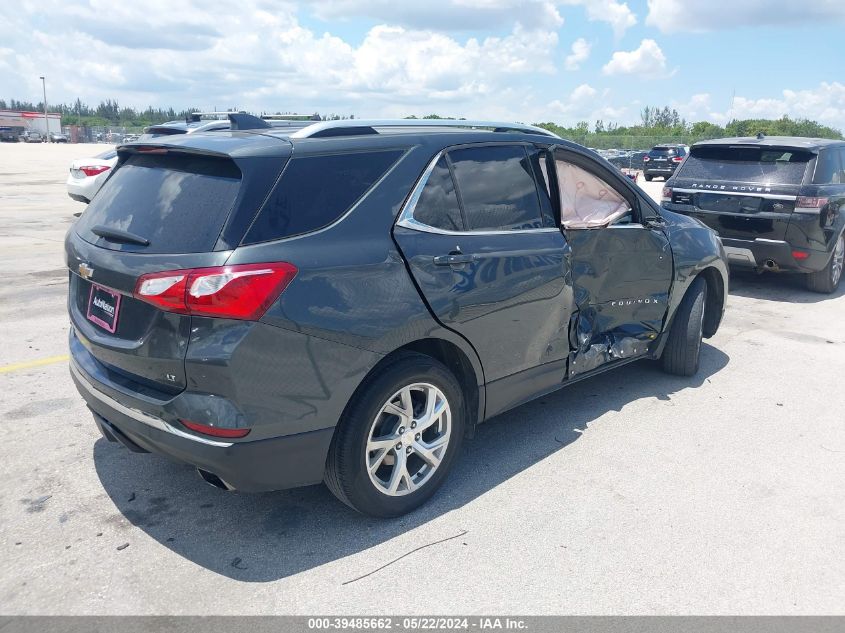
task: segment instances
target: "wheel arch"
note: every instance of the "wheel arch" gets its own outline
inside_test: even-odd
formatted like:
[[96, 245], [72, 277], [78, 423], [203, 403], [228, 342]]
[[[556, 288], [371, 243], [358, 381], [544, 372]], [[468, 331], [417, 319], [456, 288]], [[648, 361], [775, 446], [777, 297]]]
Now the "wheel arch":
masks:
[[397, 355], [412, 352], [428, 356], [443, 364], [456, 378], [463, 392], [466, 412], [466, 433], [469, 438], [474, 435], [475, 427], [483, 418], [485, 407], [484, 379], [480, 363], [472, 350], [468, 352], [455, 342], [443, 338], [429, 337], [405, 343], [386, 355], [373, 366], [358, 386], [349, 402], [351, 402], [365, 386], [373, 376], [377, 375], [385, 365], [390, 363]]
[[705, 338], [711, 338], [717, 331], [724, 313], [726, 297], [726, 289], [724, 279], [718, 270], [714, 267], [707, 267], [700, 272], [697, 276], [703, 278], [707, 286], [707, 290], [703, 328], [703, 334]]

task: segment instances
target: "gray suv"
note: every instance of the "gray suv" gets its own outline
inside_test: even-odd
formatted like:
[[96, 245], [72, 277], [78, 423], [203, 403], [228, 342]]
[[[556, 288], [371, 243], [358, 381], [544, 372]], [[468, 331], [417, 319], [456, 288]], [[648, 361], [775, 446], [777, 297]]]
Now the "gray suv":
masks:
[[361, 513], [393, 517], [418, 507], [438, 489], [476, 425], [517, 405], [603, 371], [640, 359], [659, 359], [666, 371], [687, 377], [697, 371], [702, 338], [714, 335], [723, 316], [728, 280], [723, 250], [715, 234], [697, 221], [661, 209], [623, 175], [587, 150], [536, 128], [512, 124], [462, 121], [334, 121], [309, 124], [297, 130], [253, 129], [174, 135], [119, 146], [119, 164], [66, 238], [69, 290], [71, 374], [104, 436], [138, 452], [153, 452], [195, 466], [204, 480], [220, 488], [261, 491], [326, 482], [337, 497]]

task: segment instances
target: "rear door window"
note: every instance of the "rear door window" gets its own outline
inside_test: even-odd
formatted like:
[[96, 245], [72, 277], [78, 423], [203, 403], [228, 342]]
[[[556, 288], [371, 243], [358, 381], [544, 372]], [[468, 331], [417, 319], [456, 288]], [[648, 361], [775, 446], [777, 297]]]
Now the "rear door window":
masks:
[[543, 224], [534, 172], [525, 148], [519, 145], [472, 147], [454, 150], [449, 153], [468, 231], [499, 230], [520, 230], [542, 228]]
[[334, 222], [350, 209], [387, 171], [404, 153], [400, 150], [393, 150], [300, 157], [291, 159], [279, 182], [262, 208], [243, 241], [245, 245], [285, 238], [317, 230]]
[[811, 152], [799, 149], [749, 146], [706, 145], [693, 148], [678, 173], [679, 177], [709, 180], [754, 183], [788, 184], [793, 185], [802, 183], [809, 161], [814, 157]]
[[835, 149], [828, 149], [819, 151], [813, 179], [813, 184], [819, 184], [823, 185], [830, 184], [838, 184], [843, 183], [842, 176], [841, 154], [839, 150]]
[[136, 154], [130, 156], [109, 178], [78, 221], [76, 231], [87, 241], [118, 250], [123, 245], [103, 240], [90, 231], [97, 226], [128, 232], [149, 241], [149, 246], [143, 247], [143, 253], [186, 253], [212, 251], [239, 192], [241, 173], [233, 160], [181, 154], [151, 155]]

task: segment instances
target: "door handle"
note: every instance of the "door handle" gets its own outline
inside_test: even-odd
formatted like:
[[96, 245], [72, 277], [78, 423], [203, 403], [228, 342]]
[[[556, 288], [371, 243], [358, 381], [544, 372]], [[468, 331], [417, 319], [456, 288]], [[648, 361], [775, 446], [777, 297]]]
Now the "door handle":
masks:
[[471, 254], [463, 254], [458, 252], [456, 253], [451, 253], [447, 255], [435, 256], [433, 259], [435, 265], [448, 265], [450, 266], [471, 263], [476, 258]]

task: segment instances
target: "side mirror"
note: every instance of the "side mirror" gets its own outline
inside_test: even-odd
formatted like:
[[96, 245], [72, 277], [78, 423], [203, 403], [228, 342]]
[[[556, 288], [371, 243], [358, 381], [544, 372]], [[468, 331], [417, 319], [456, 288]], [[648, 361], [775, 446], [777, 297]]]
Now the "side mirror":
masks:
[[646, 228], [659, 230], [664, 228], [666, 225], [665, 219], [658, 215], [650, 216], [643, 219], [643, 224]]

